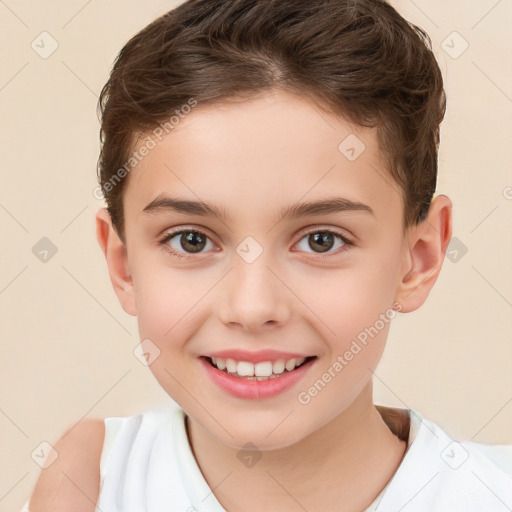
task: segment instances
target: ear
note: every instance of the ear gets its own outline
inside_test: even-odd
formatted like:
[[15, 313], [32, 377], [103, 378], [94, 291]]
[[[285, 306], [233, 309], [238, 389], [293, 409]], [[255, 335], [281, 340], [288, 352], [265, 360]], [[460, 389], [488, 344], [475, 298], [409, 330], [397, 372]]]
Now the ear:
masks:
[[127, 251], [126, 247], [121, 240], [112, 223], [110, 215], [106, 208], [100, 208], [96, 215], [96, 234], [98, 242], [105, 256], [111, 281], [115, 292], [125, 312], [136, 317], [136, 312], [133, 280], [129, 270]]
[[424, 303], [440, 273], [446, 250], [452, 235], [452, 202], [447, 196], [441, 195], [433, 199], [426, 218], [417, 225], [410, 228], [404, 248], [404, 263], [402, 269], [401, 280], [395, 296], [395, 301], [401, 304], [400, 312], [408, 312], [416, 310]]

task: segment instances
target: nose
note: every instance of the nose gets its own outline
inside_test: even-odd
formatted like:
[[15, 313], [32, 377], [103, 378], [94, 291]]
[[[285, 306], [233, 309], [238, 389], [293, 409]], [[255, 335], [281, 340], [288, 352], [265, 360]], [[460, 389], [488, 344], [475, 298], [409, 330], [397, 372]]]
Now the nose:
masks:
[[291, 313], [290, 303], [293, 299], [293, 295], [286, 285], [286, 281], [271, 265], [269, 261], [265, 258], [264, 253], [256, 261], [249, 263], [240, 258], [235, 261], [233, 270], [227, 275], [222, 293], [222, 297], [219, 307], [219, 316], [222, 322], [229, 327], [236, 327], [245, 331], [256, 332], [284, 325], [290, 317]]

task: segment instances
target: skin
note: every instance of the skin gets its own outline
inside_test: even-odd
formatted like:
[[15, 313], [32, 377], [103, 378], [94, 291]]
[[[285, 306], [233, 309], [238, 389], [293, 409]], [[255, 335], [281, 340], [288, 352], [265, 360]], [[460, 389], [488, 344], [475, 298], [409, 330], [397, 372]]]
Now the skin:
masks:
[[103, 420], [86, 418], [70, 427], [53, 445], [59, 457], [48, 467], [41, 470], [29, 503], [29, 512], [63, 512], [71, 510], [75, 512], [93, 512], [99, 495], [100, 487], [100, 462], [105, 430]]
[[[126, 245], [121, 242], [104, 207], [97, 212], [97, 236], [107, 262], [112, 284], [125, 312], [138, 317], [140, 340], [149, 338], [161, 351], [149, 368], [165, 391], [187, 412], [189, 440], [201, 471], [222, 505], [230, 512], [251, 510], [310, 511], [336, 510], [343, 502], [345, 512], [366, 508], [393, 476], [407, 446], [393, 434], [372, 402], [372, 375], [384, 350], [389, 323], [306, 405], [298, 402], [297, 394], [308, 389], [348, 349], [355, 337], [396, 303], [403, 314], [422, 306], [439, 274], [451, 232], [451, 201], [443, 194], [434, 198], [426, 220], [402, 233], [403, 202], [397, 186], [383, 168], [375, 131], [354, 125], [327, 112], [311, 100], [275, 90], [243, 102], [195, 108], [130, 173], [124, 195]], [[197, 359], [201, 354], [234, 347], [248, 350], [275, 349], [319, 356], [302, 382], [277, 397], [261, 400], [240, 400], [213, 385]], [[298, 202], [323, 199], [336, 195], [369, 205], [374, 213], [351, 211], [289, 219], [280, 218], [280, 210]], [[215, 205], [232, 215], [224, 220], [169, 211], [149, 214], [142, 210], [161, 193]], [[178, 258], [158, 243], [171, 228], [200, 229], [209, 236], [200, 253], [187, 252], [178, 235], [166, 246], [190, 258]], [[335, 237], [327, 253], [316, 251], [308, 232], [336, 231], [355, 243], [348, 246]], [[337, 148], [349, 134], [355, 134], [367, 147], [355, 161], [349, 161]], [[235, 250], [250, 235], [264, 250], [254, 262], [246, 263]], [[263, 457], [248, 469], [236, 455], [250, 441]]]

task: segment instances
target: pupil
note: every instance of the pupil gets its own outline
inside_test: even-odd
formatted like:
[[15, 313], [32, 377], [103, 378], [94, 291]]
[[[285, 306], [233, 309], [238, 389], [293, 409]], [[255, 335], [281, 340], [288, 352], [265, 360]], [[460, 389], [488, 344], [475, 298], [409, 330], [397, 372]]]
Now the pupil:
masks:
[[332, 248], [333, 242], [333, 235], [328, 233], [315, 233], [311, 235], [313, 239], [313, 244], [310, 240], [309, 246], [313, 249], [319, 252], [325, 252]]

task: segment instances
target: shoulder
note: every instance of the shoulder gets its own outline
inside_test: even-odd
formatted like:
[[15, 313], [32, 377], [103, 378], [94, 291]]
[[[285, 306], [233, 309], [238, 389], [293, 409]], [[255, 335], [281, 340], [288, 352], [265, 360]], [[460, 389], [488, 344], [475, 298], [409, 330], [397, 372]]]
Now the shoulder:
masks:
[[85, 419], [72, 426], [54, 443], [53, 447], [57, 453], [57, 458], [53, 463], [41, 472], [30, 501], [30, 512], [55, 512], [73, 510], [77, 512], [94, 512], [99, 493], [100, 485], [100, 463], [105, 433], [105, 425], [103, 419]]
[[483, 454], [485, 458], [491, 462], [508, 476], [512, 478], [512, 444], [485, 444], [466, 441], [459, 443], [463, 446], [476, 449], [478, 452]]
[[388, 511], [406, 508], [414, 498], [413, 509], [418, 511], [443, 510], [458, 512], [497, 510], [500, 501], [512, 510], [512, 498], [511, 449], [510, 445], [487, 445], [454, 439], [439, 425], [426, 419], [416, 411], [409, 409], [411, 424], [408, 449], [390, 484], [379, 506], [379, 510]]

